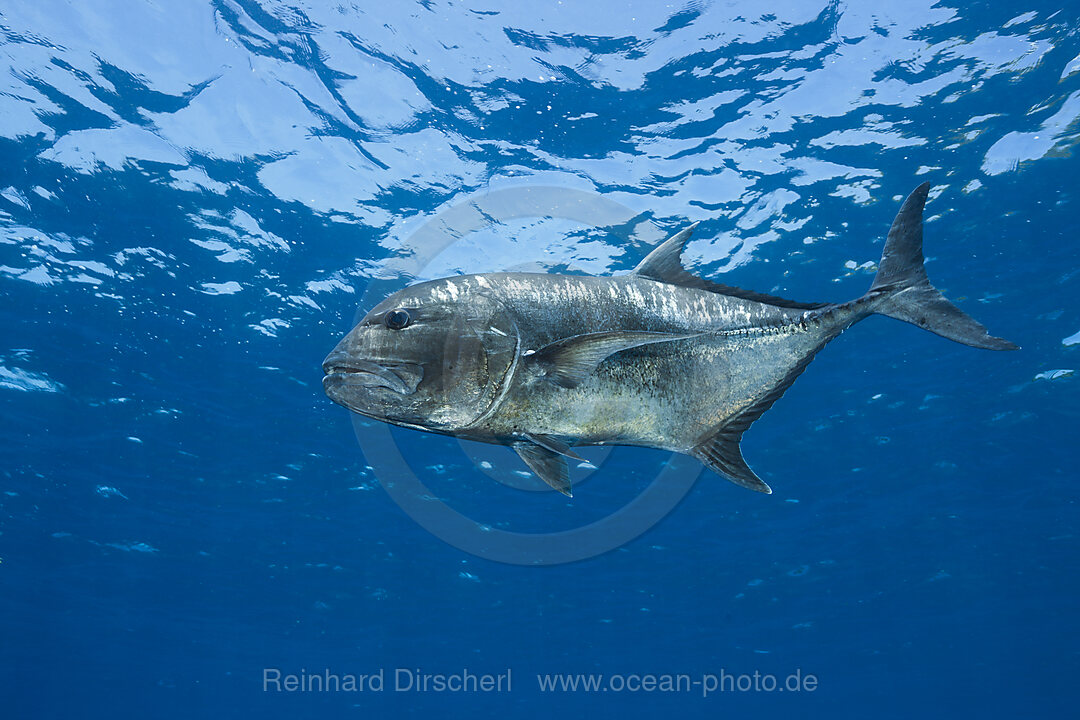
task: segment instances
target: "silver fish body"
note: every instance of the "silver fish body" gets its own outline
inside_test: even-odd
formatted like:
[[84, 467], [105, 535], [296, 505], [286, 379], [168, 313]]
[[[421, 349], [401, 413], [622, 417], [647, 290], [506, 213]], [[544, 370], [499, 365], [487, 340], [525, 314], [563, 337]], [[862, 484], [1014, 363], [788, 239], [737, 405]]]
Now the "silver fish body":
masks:
[[822, 347], [860, 319], [878, 313], [905, 320], [962, 343], [990, 349], [1014, 349], [1013, 343], [989, 336], [984, 328], [949, 302], [928, 282], [922, 262], [922, 211], [929, 185], [922, 185], [908, 198], [893, 224], [875, 282], [865, 295], [848, 303], [800, 303], [716, 284], [686, 272], [679, 258], [693, 228], [682, 231], [655, 250], [629, 275], [605, 277], [518, 273], [490, 273], [446, 278], [410, 286], [381, 302], [341, 342], [324, 362], [324, 386], [331, 399], [361, 414], [403, 426], [514, 447], [532, 470], [555, 489], [570, 495], [566, 458], [578, 458], [573, 445], [619, 444], [652, 447], [690, 454], [735, 483], [762, 492], [771, 492], [745, 463], [738, 445], [743, 432], [781, 396]]
[[[576, 444], [615, 444], [648, 446], [684, 452], [695, 446], [704, 434], [745, 408], [761, 389], [775, 385], [803, 357], [821, 347], [853, 313], [782, 308], [629, 275], [606, 278], [523, 274], [497, 274], [457, 278], [455, 282], [475, 292], [486, 283], [492, 296], [504, 305], [518, 332], [520, 359], [505, 382], [505, 393], [491, 411], [457, 434], [511, 440], [526, 432], [574, 439]], [[548, 380], [548, 367], [531, 359], [544, 348], [561, 341], [609, 332], [655, 334], [657, 340], [611, 354], [570, 387]]]

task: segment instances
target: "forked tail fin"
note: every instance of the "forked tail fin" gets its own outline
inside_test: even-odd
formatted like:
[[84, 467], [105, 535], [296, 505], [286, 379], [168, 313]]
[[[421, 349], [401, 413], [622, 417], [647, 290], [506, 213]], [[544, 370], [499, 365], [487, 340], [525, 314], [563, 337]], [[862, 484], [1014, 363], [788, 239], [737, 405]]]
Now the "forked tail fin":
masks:
[[880, 296], [873, 306], [874, 312], [910, 323], [946, 338], [974, 347], [995, 350], [1016, 350], [1018, 346], [1007, 340], [989, 335], [986, 328], [950, 302], [930, 283], [924, 267], [923, 242], [923, 210], [930, 187], [930, 183], [924, 183], [914, 190], [904, 202], [889, 231], [879, 268], [867, 297]]

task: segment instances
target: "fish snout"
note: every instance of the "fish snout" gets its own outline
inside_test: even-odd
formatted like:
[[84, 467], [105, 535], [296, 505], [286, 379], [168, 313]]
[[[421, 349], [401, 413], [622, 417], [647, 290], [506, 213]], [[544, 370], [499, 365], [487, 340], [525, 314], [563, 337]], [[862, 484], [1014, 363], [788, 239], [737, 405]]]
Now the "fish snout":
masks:
[[379, 363], [374, 361], [353, 358], [348, 353], [335, 350], [323, 361], [324, 383], [331, 381], [339, 385], [363, 388], [385, 388], [402, 395], [410, 395], [416, 392], [417, 388], [423, 377], [423, 368], [419, 365], [407, 363]]
[[322, 364], [324, 375], [329, 375], [340, 369], [344, 368], [349, 364], [350, 358], [348, 353], [334, 349], [325, 359]]

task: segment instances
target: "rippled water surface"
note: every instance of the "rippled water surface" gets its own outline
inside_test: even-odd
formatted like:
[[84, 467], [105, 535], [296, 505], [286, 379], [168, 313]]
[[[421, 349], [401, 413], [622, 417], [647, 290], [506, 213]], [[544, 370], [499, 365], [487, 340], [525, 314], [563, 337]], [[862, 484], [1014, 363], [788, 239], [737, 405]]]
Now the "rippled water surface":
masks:
[[[1062, 716], [1073, 711], [1077, 676], [1077, 407], [1080, 360], [1077, 146], [1080, 135], [1080, 8], [1075, 3], [843, 2], [335, 2], [16, 0], [0, 7], [0, 620], [4, 717], [199, 716], [549, 717], [553, 709], [577, 716]], [[806, 301], [854, 299], [869, 286], [888, 225], [904, 194], [929, 180], [925, 253], [933, 282], [994, 332], [1024, 346], [1018, 353], [979, 352], [886, 319], [871, 319], [838, 339], [745, 438], [744, 453], [776, 494], [755, 495], [706, 473], [666, 519], [620, 549], [572, 564], [534, 569], [479, 559], [430, 535], [396, 505], [342, 410], [322, 395], [320, 362], [375, 292], [422, 277], [507, 269], [599, 274], [629, 271], [662, 236], [699, 220], [687, 262], [718, 281]], [[668, 458], [659, 451], [616, 448], [570, 499], [519, 489], [530, 480], [516, 457], [409, 430], [390, 436], [432, 495], [489, 527], [528, 533], [570, 529], [603, 517], [641, 493]], [[718, 674], [815, 674], [814, 692], [539, 692], [537, 673]], [[263, 692], [264, 670], [388, 674], [384, 693]], [[511, 693], [393, 692], [395, 667], [434, 673], [514, 673]], [[504, 218], [474, 213], [467, 232], [454, 222], [494, 198], [513, 198]], [[585, 201], [550, 211], [550, 193]]]

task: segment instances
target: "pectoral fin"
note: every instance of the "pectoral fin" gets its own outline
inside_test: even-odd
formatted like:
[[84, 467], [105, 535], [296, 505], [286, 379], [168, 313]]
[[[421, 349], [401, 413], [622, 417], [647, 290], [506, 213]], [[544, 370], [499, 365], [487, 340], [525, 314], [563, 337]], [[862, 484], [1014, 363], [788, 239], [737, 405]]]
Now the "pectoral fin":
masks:
[[537, 364], [548, 379], [565, 388], [575, 388], [598, 367], [607, 357], [624, 350], [649, 344], [686, 339], [697, 335], [658, 332], [611, 331], [585, 334], [562, 339], [531, 353], [531, 361]]
[[569, 478], [569, 472], [566, 460], [563, 456], [547, 448], [530, 441], [515, 442], [513, 447], [530, 469], [547, 484], [564, 495], [572, 498], [571, 484]]

